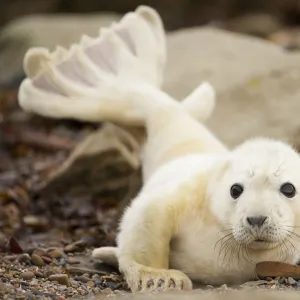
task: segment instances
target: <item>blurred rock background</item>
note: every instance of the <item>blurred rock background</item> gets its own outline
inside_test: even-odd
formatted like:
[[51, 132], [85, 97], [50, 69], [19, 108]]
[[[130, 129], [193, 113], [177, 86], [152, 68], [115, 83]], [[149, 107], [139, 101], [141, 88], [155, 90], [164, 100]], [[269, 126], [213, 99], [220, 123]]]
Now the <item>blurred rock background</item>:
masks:
[[297, 0], [253, 0], [249, 1], [241, 0], [150, 0], [146, 1], [132, 0], [112, 0], [108, 1], [88, 0], [75, 0], [71, 1], [67, 0], [1, 0], [0, 25], [4, 25], [12, 20], [25, 15], [37, 13], [77, 13], [106, 12], [114, 12], [124, 14], [129, 10], [133, 10], [137, 5], [142, 4], [149, 5], [158, 10], [164, 20], [167, 29], [170, 30], [198, 25], [202, 25], [211, 22], [223, 22], [247, 14], [266, 14], [279, 20], [287, 24], [299, 23], [300, 7], [300, 2]]

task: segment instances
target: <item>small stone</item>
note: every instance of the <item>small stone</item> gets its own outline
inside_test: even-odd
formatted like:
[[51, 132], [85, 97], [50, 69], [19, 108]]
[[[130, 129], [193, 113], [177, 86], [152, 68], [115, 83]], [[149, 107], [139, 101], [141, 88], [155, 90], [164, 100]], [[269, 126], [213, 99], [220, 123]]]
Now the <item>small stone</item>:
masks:
[[68, 287], [64, 285], [60, 285], [59, 287], [58, 285], [58, 289], [61, 291], [65, 291], [67, 288]]
[[35, 276], [39, 278], [43, 278], [44, 276], [41, 272], [37, 271], [35, 272]]
[[43, 260], [40, 256], [36, 254], [32, 254], [31, 259], [32, 263], [37, 266], [40, 267], [45, 265], [43, 264], [45, 264]]
[[289, 285], [295, 285], [297, 283], [292, 277], [288, 277], [287, 281]]
[[22, 254], [19, 256], [18, 261], [21, 263], [30, 262], [31, 260], [30, 256], [28, 255], [30, 254], [25, 253], [23, 254]]
[[47, 256], [41, 256], [41, 257], [45, 263], [49, 264], [52, 263], [53, 259], [51, 257]]
[[66, 259], [63, 257], [59, 258], [57, 258], [56, 261], [56, 265], [59, 266], [65, 266], [66, 264]]
[[67, 263], [70, 264], [80, 264], [80, 261], [79, 261], [72, 257], [68, 257], [67, 259]]
[[93, 289], [93, 293], [96, 294], [96, 295], [101, 293], [101, 290], [97, 287]]
[[87, 284], [88, 286], [93, 287], [95, 286], [95, 283], [92, 281], [88, 281]]
[[48, 254], [45, 250], [37, 248], [33, 250], [31, 254], [31, 255], [34, 254], [35, 254], [41, 257], [44, 256], [48, 256]]
[[286, 284], [287, 282], [286, 278], [284, 277], [282, 277], [277, 281], [281, 284]]
[[60, 284], [62, 285], [69, 286], [70, 284], [69, 279], [67, 274], [53, 274], [55, 275], [51, 275], [49, 278], [50, 281], [56, 281]]
[[42, 217], [38, 217], [33, 215], [27, 215], [26, 217], [25, 215], [23, 219], [25, 226], [31, 228], [35, 230], [44, 231], [48, 229], [49, 224], [48, 220]]
[[75, 242], [64, 247], [64, 251], [67, 253], [81, 252], [87, 247], [87, 243], [84, 241], [80, 241], [82, 240]]
[[58, 249], [55, 249], [48, 252], [48, 254], [53, 258], [59, 258], [64, 256], [64, 253]]
[[82, 275], [86, 273], [94, 274], [105, 275], [106, 275], [106, 273], [98, 270], [87, 268], [81, 267], [77, 267], [69, 266], [66, 268], [67, 272], [68, 272], [73, 275]]
[[6, 262], [11, 262], [15, 261], [18, 257], [17, 255], [8, 255], [4, 257], [3, 256], [3, 261]]
[[48, 278], [49, 277], [52, 275], [56, 274], [55, 273], [53, 270], [46, 270], [44, 273], [44, 277]]
[[273, 278], [271, 277], [266, 277], [266, 280], [271, 282], [272, 280], [273, 282]]
[[224, 284], [219, 287], [223, 289], [228, 289], [228, 286], [225, 284]]
[[102, 291], [103, 294], [108, 295], [113, 294], [113, 292], [110, 288], [106, 288], [103, 290]]
[[29, 271], [21, 273], [20, 277], [24, 280], [28, 280], [28, 281], [33, 279], [35, 276], [36, 275], [32, 272]]
[[86, 283], [90, 281], [90, 278], [87, 277], [83, 275], [79, 276], [76, 276], [74, 279], [83, 283]]

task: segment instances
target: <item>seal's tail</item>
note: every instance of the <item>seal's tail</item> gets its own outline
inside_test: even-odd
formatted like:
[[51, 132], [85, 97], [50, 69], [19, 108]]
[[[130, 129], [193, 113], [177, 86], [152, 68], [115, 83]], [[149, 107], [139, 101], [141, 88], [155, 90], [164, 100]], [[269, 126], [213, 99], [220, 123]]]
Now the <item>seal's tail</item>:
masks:
[[[24, 69], [27, 77], [21, 84], [19, 91], [19, 104], [25, 110], [49, 117], [58, 118], [71, 118], [86, 121], [113, 121], [118, 123], [137, 124], [145, 124], [145, 113], [154, 105], [160, 102], [157, 98], [164, 98], [166, 102], [172, 102], [171, 97], [162, 97], [158, 95], [161, 87], [166, 57], [165, 34], [161, 19], [155, 10], [146, 6], [140, 6], [133, 12], [128, 13], [117, 23], [113, 24], [108, 28], [102, 28], [98, 37], [92, 38], [84, 35], [78, 44], [74, 44], [68, 49], [58, 47], [52, 54], [46, 48], [31, 48], [24, 57]], [[188, 98], [181, 102], [183, 108], [202, 121], [209, 117], [214, 107], [214, 92], [211, 86], [206, 83], [195, 90]], [[200, 97], [202, 101], [198, 101]]]

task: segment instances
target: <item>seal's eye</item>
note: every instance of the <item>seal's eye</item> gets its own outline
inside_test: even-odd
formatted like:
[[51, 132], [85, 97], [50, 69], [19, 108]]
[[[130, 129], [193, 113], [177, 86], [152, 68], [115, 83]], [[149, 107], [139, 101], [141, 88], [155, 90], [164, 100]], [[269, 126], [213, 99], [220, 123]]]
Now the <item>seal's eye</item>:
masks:
[[231, 197], [235, 199], [239, 198], [241, 194], [242, 194], [244, 190], [242, 185], [240, 184], [234, 184], [233, 186], [232, 184], [230, 191]]
[[280, 188], [280, 192], [285, 196], [289, 198], [293, 198], [295, 196], [296, 192], [296, 190], [293, 184], [289, 183], [286, 183], [282, 184]]

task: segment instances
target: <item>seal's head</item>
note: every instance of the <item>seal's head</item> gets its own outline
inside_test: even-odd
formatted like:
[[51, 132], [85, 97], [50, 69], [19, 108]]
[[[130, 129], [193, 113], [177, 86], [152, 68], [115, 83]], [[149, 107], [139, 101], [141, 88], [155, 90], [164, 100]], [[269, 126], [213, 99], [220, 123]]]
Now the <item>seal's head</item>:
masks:
[[223, 228], [227, 228], [229, 232], [237, 243], [245, 246], [249, 249], [264, 250], [277, 247], [282, 244], [291, 245], [297, 238], [300, 222], [300, 155], [284, 142], [267, 139], [254, 139], [246, 142], [231, 152], [228, 158], [216, 164], [208, 184], [208, 196], [211, 202], [211, 208], [213, 213], [219, 221]]

